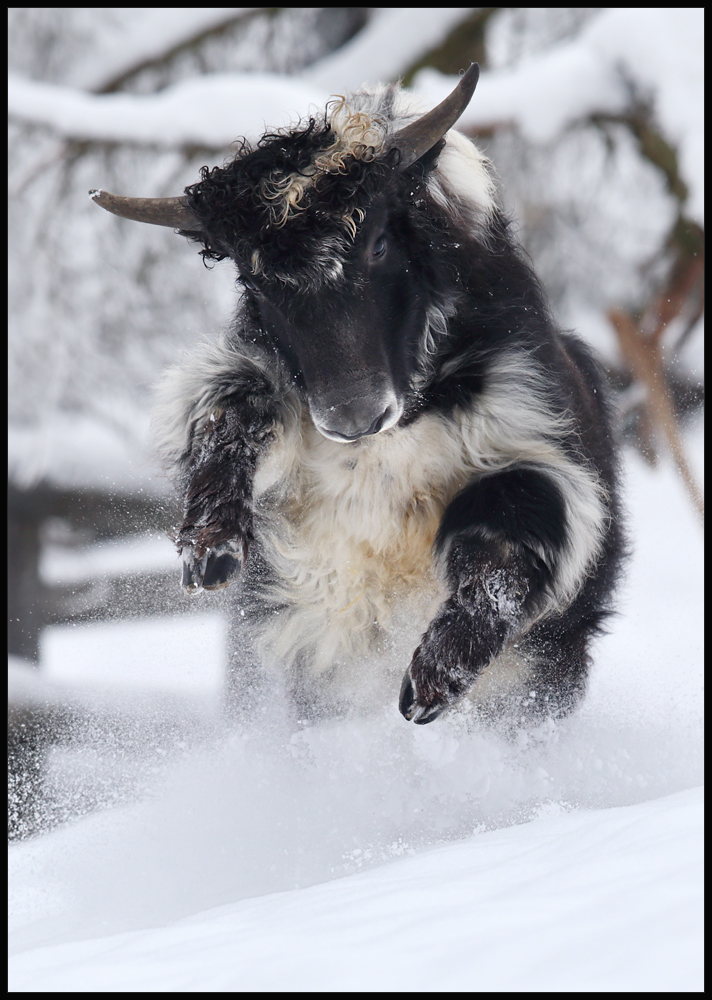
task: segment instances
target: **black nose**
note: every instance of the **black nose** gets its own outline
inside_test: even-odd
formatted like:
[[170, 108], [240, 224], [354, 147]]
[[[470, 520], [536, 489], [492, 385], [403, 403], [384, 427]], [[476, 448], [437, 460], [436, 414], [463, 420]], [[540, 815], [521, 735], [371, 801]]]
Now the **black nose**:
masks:
[[346, 419], [341, 421], [338, 427], [331, 427], [324, 429], [330, 434], [336, 437], [340, 437], [346, 440], [355, 440], [362, 437], [378, 433], [392, 412], [390, 405], [367, 426], [364, 425], [368, 415], [367, 413], [365, 419], [358, 415], [351, 419]]
[[366, 399], [361, 399], [331, 407], [324, 413], [319, 415], [320, 419], [315, 419], [316, 428], [325, 436], [342, 441], [354, 441], [366, 436], [377, 434], [384, 426], [392, 424], [396, 408], [395, 400], [389, 402], [384, 406], [382, 400], [374, 403]]

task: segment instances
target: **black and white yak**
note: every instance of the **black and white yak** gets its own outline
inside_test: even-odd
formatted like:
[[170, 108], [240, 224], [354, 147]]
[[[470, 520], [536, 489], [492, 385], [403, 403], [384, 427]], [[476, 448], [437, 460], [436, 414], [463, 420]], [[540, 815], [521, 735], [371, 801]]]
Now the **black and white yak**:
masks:
[[237, 609], [250, 617], [262, 661], [285, 669], [292, 691], [334, 708], [360, 701], [365, 690], [400, 691], [400, 711], [406, 719], [426, 724], [467, 695], [489, 706], [514, 706], [515, 718], [567, 713], [585, 690], [591, 643], [609, 614], [623, 549], [609, 402], [601, 370], [582, 341], [556, 328], [537, 280], [495, 202], [489, 164], [471, 141], [451, 129], [474, 93], [479, 67], [473, 65], [447, 100], [429, 113], [415, 112], [411, 96], [394, 86], [367, 89], [327, 106], [325, 115], [243, 145], [227, 166], [209, 169], [179, 198], [135, 200], [91, 191], [98, 205], [127, 218], [172, 227], [201, 245], [204, 259], [234, 261], [243, 291], [236, 320], [223, 340], [202, 347], [167, 374], [160, 389], [156, 421], [161, 452], [179, 485], [185, 513], [176, 541], [183, 557], [183, 586], [190, 592], [219, 589], [242, 576]]

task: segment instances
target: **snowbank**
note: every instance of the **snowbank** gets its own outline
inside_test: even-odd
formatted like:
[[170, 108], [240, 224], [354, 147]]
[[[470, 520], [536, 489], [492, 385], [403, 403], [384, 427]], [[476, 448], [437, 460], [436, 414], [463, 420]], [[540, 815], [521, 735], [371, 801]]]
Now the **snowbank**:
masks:
[[157, 928], [34, 950], [10, 959], [10, 992], [493, 992], [702, 992], [702, 793], [694, 789], [668, 797], [619, 809], [542, 816], [526, 825], [487, 833], [325, 885], [243, 901]]

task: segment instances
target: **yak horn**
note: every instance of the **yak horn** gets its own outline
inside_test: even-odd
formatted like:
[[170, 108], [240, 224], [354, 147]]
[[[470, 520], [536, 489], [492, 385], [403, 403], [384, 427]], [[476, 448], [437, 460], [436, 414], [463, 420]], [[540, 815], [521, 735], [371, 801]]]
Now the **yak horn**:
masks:
[[432, 148], [458, 120], [468, 105], [474, 93], [479, 77], [479, 64], [473, 63], [465, 73], [453, 91], [440, 104], [411, 124], [404, 127], [389, 140], [389, 147], [397, 147], [401, 154], [399, 170], [404, 171]]
[[106, 210], [118, 216], [136, 221], [183, 230], [199, 229], [199, 223], [196, 217], [186, 205], [184, 199], [179, 197], [161, 198], [137, 198], [118, 196], [102, 190], [93, 190], [89, 193], [94, 202]]

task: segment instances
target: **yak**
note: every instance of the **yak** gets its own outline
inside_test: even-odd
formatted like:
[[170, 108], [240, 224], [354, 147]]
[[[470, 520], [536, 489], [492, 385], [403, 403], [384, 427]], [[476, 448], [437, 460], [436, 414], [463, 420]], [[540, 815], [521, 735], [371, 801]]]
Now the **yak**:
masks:
[[[427, 724], [466, 697], [524, 720], [570, 713], [585, 689], [592, 643], [610, 614], [624, 549], [611, 402], [601, 368], [581, 339], [556, 327], [540, 285], [497, 200], [492, 167], [474, 143], [453, 128], [475, 91], [479, 69], [474, 63], [443, 103], [424, 113], [399, 85], [378, 85], [329, 102], [324, 114], [241, 143], [229, 163], [209, 169], [178, 198], [144, 199], [89, 192], [98, 205], [119, 216], [172, 228], [199, 245], [205, 261], [229, 259], [236, 265], [241, 294], [235, 322], [217, 343], [206, 343], [167, 373], [157, 392], [157, 445], [180, 493], [184, 517], [175, 537], [183, 562], [182, 586], [190, 593], [218, 590], [240, 578], [236, 612], [248, 618], [259, 660], [286, 677], [293, 696], [345, 711], [367, 691], [392, 691], [406, 720]], [[236, 680], [249, 702], [251, 672]]]

